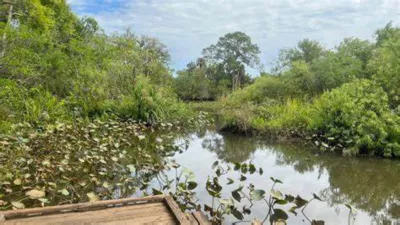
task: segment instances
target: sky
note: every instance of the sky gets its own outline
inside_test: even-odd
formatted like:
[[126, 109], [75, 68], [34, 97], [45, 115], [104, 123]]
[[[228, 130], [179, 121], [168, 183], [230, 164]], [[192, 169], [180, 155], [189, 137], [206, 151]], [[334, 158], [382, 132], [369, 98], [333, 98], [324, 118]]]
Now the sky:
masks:
[[[189, 62], [197, 59], [201, 54], [202, 49], [216, 43], [220, 37], [229, 32], [242, 31], [249, 35], [252, 39], [261, 49], [261, 61], [267, 70], [277, 58], [280, 49], [295, 46], [298, 41], [305, 38], [313, 39], [320, 42], [326, 47], [331, 48], [339, 44], [344, 37], [358, 37], [364, 39], [372, 39], [375, 30], [383, 27], [392, 20], [394, 24], [400, 25], [400, 0], [67, 0], [74, 12], [80, 16], [90, 16], [95, 18], [107, 33], [122, 32], [129, 28], [138, 35], [145, 35], [155, 37], [168, 46], [171, 56], [170, 67], [176, 70], [183, 69]], [[258, 70], [248, 70], [253, 75], [257, 74]]]

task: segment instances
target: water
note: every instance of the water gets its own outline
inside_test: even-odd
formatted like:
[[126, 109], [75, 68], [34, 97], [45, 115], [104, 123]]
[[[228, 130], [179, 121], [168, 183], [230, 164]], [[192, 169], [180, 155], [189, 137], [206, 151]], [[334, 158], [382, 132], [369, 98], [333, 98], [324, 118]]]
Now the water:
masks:
[[[186, 129], [177, 129], [176, 125], [166, 125], [156, 130], [141, 124], [111, 121], [105, 122], [98, 121], [85, 126], [60, 126], [56, 131], [34, 134], [28, 129], [17, 138], [0, 137], [0, 211], [15, 208], [16, 203], [23, 203], [25, 207], [36, 207], [83, 202], [91, 200], [89, 196], [96, 195], [99, 200], [134, 196], [139, 197], [144, 193], [138, 189], [151, 191], [159, 185], [154, 179], [164, 167], [171, 156], [180, 164], [194, 172], [198, 186], [196, 190], [200, 203], [211, 204], [211, 198], [205, 188], [208, 176], [214, 173], [210, 166], [218, 159], [222, 166], [231, 165], [235, 162], [250, 162], [264, 169], [264, 175], [254, 174], [248, 177], [246, 184], [253, 183], [257, 189], [262, 189], [269, 193], [272, 183], [269, 178], [274, 177], [284, 182], [276, 187], [285, 194], [298, 195], [306, 199], [312, 198], [312, 193], [319, 195], [324, 201], [314, 201], [305, 209], [305, 214], [308, 218], [325, 221], [329, 224], [339, 225], [348, 224], [349, 209], [343, 204], [351, 204], [358, 210], [357, 215], [350, 219], [351, 224], [359, 225], [372, 224], [400, 224], [400, 161], [375, 158], [348, 158], [330, 153], [321, 154], [310, 146], [272, 143], [261, 138], [219, 133], [212, 129], [191, 132]], [[223, 189], [223, 198], [230, 198], [232, 190], [238, 187], [239, 174], [231, 172], [220, 179]], [[267, 213], [267, 206], [262, 202], [257, 202], [252, 209], [252, 214], [244, 219], [248, 221], [256, 217], [262, 220]], [[289, 214], [288, 224], [310, 224], [300, 212], [297, 216]], [[41, 191], [44, 196], [39, 199], [26, 197], [29, 190]], [[228, 217], [224, 222], [228, 224], [237, 221], [232, 217]], [[227, 177], [234, 179], [235, 183], [227, 186]], [[186, 152], [178, 146], [188, 146]], [[170, 171], [171, 179], [175, 175], [174, 171]]]
[[[221, 134], [211, 130], [207, 131], [190, 135], [189, 148], [185, 152], [174, 157], [178, 163], [194, 172], [199, 185], [196, 191], [201, 202], [211, 204], [211, 198], [204, 188], [208, 175], [213, 174], [211, 164], [216, 160], [220, 160], [224, 164], [231, 164], [235, 162], [251, 162], [263, 168], [264, 172], [262, 176], [258, 175], [250, 176], [245, 183], [253, 183], [256, 187], [268, 191], [273, 183], [268, 177], [276, 177], [284, 182], [277, 187], [281, 192], [294, 195], [298, 194], [306, 199], [312, 199], [312, 193], [317, 193], [325, 202], [313, 201], [305, 211], [308, 218], [319, 220], [323, 220], [328, 224], [348, 224], [349, 209], [344, 204], [352, 204], [357, 210], [357, 214], [350, 219], [351, 224], [357, 225], [376, 224], [400, 224], [400, 162], [391, 160], [374, 158], [347, 158], [330, 153], [322, 154], [306, 146], [285, 144], [272, 144], [259, 138], [228, 134]], [[258, 203], [252, 209], [252, 214], [244, 219], [249, 220], [255, 217], [263, 219], [267, 212], [266, 204]], [[288, 224], [310, 224], [300, 212], [297, 216], [290, 214]], [[231, 190], [236, 187], [224, 186], [224, 197], [230, 197]], [[228, 217], [226, 221], [227, 224], [237, 221], [232, 217]]]

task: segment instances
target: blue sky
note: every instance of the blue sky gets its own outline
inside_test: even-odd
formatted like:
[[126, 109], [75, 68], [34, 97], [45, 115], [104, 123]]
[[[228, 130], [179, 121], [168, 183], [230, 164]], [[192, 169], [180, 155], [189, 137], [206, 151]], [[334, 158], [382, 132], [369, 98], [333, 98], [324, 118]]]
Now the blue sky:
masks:
[[[175, 69], [183, 69], [187, 63], [194, 60], [201, 55], [201, 50], [211, 44], [216, 43], [219, 37], [229, 32], [242, 31], [251, 36], [254, 43], [258, 44], [262, 51], [261, 60], [267, 69], [278, 56], [279, 49], [293, 46], [300, 40], [304, 38], [311, 38], [319, 41], [325, 46], [330, 48], [340, 43], [343, 38], [351, 36], [367, 39], [372, 39], [375, 30], [382, 27], [390, 21], [400, 25], [400, 0], [67, 0], [74, 12], [81, 16], [85, 15], [94, 17], [107, 32], [122, 32], [128, 28], [132, 29], [136, 34], [156, 37], [168, 46], [172, 57], [171, 67]], [[250, 74], [257, 74], [257, 70], [250, 70]]]

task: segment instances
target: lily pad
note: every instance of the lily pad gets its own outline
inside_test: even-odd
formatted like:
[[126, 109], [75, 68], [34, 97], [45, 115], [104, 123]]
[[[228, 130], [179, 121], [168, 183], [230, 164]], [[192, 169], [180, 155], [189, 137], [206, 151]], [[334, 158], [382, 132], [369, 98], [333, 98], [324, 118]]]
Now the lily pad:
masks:
[[27, 192], [26, 191], [26, 195], [30, 197], [32, 199], [36, 199], [43, 198], [45, 196], [45, 192], [40, 190], [32, 189], [34, 190], [31, 190]]
[[15, 201], [11, 202], [12, 206], [16, 208], [17, 209], [24, 209], [25, 207], [25, 206], [22, 202], [18, 202]]

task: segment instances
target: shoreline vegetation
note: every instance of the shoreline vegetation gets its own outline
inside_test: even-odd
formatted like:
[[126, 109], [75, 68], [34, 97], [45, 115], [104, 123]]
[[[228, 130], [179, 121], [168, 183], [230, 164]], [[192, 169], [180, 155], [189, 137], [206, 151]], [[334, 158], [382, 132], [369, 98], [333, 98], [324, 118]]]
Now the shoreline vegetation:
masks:
[[117, 118], [124, 120], [131, 119], [148, 123], [175, 121], [187, 121], [197, 114], [186, 101], [217, 100], [216, 107], [207, 107], [212, 111], [217, 111], [223, 118], [226, 129], [248, 133], [253, 132], [264, 135], [289, 137], [293, 135], [309, 139], [323, 150], [341, 150], [347, 155], [373, 155], [394, 158], [400, 157], [400, 88], [400, 29], [390, 23], [375, 32], [374, 42], [351, 37], [345, 39], [333, 49], [328, 49], [318, 42], [310, 39], [301, 40], [296, 47], [281, 50], [277, 61], [269, 72], [263, 72], [256, 78], [246, 73], [245, 67], [262, 68], [259, 57], [260, 49], [247, 34], [240, 32], [229, 33], [219, 38], [217, 43], [204, 49], [201, 57], [174, 75], [168, 64], [170, 57], [167, 47], [153, 37], [138, 36], [128, 29], [125, 33], [106, 34], [92, 17], [78, 18], [65, 2], [16, 1], [11, 9], [9, 4], [3, 4], [4, 16], [11, 10], [11, 14], [1, 22], [0, 29], [6, 44], [2, 45], [0, 63], [0, 133], [13, 133], [16, 124], [27, 123], [40, 130], [49, 124], [80, 119], [91, 121], [97, 119]]
[[[301, 40], [294, 48], [283, 49], [271, 70], [254, 77], [245, 72], [248, 67], [262, 70], [259, 56], [262, 51], [244, 32], [229, 33], [218, 39], [217, 43], [205, 48], [199, 58], [179, 72], [169, 67], [170, 57], [167, 47], [155, 38], [137, 35], [131, 30], [121, 33], [107, 34], [92, 17], [79, 17], [73, 13], [65, 0], [9, 0], [1, 3], [0, 35], [2, 39], [0, 56], [0, 210], [16, 209], [114, 198], [117, 191], [124, 196], [139, 190], [145, 195], [167, 193], [175, 197], [183, 210], [205, 210], [215, 223], [221, 223], [225, 216], [232, 215], [239, 220], [251, 212], [250, 208], [238, 206], [241, 200], [267, 202], [268, 212], [264, 220], [285, 225], [288, 215], [276, 205], [292, 206], [291, 212], [302, 210], [313, 200], [322, 200], [316, 194], [309, 200], [279, 192], [274, 186], [282, 181], [271, 177], [273, 186], [256, 188], [251, 184], [241, 185], [251, 175], [262, 175], [263, 169], [251, 163], [238, 162], [232, 167], [215, 162], [212, 167], [214, 171], [207, 182], [206, 191], [220, 203], [210, 206], [192, 202], [197, 184], [189, 179], [194, 173], [183, 171], [171, 181], [164, 177], [165, 185], [157, 189], [151, 187], [151, 181], [160, 178], [164, 170], [177, 170], [180, 166], [166, 161], [177, 152], [184, 151], [186, 146], [177, 146], [173, 138], [188, 127], [201, 128], [207, 121], [205, 111], [218, 114], [225, 130], [253, 133], [271, 137], [300, 138], [316, 145], [323, 151], [341, 151], [346, 155], [371, 155], [390, 158], [400, 158], [400, 28], [390, 23], [375, 32], [375, 41], [347, 38], [332, 49], [328, 49], [318, 42], [310, 39]], [[220, 180], [231, 169], [241, 176], [238, 181], [229, 178], [229, 184], [235, 183], [239, 187], [226, 199], [222, 197]], [[350, 218], [354, 213], [354, 207], [347, 205]], [[307, 220], [312, 224], [325, 224], [321, 221]], [[153, 134], [156, 128], [166, 133]], [[192, 100], [209, 102], [193, 103]]]
[[[302, 138], [306, 141], [312, 143], [324, 151], [341, 151], [345, 155], [370, 155], [389, 158], [398, 158], [400, 154], [400, 95], [399, 91], [400, 81], [400, 28], [388, 23], [385, 27], [375, 32], [375, 41], [369, 41], [356, 38], [346, 38], [333, 49], [326, 49], [320, 43], [307, 39], [300, 41], [296, 47], [281, 50], [276, 66], [268, 73], [261, 73], [260, 76], [243, 83], [241, 88], [234, 88], [231, 92], [215, 97], [215, 102], [191, 103], [194, 108], [217, 113], [221, 118], [223, 125], [222, 129], [242, 133], [253, 133], [275, 138], [290, 137]], [[226, 60], [222, 58], [216, 59], [211, 57], [210, 68], [198, 62], [194, 70], [191, 63], [185, 71], [178, 74], [177, 80], [190, 77], [197, 83], [198, 76], [202, 73], [206, 81], [212, 84], [216, 82], [213, 77], [212, 69], [214, 64], [223, 64]], [[211, 94], [216, 86], [209, 85], [195, 92], [190, 92], [194, 100], [199, 100], [206, 93]], [[221, 50], [214, 53], [214, 57], [226, 56], [235, 51], [226, 47], [225, 52]], [[178, 86], [177, 91], [179, 96], [189, 96]], [[220, 38], [218, 45], [223, 46], [227, 36]], [[210, 58], [207, 54], [202, 53], [205, 59]], [[236, 62], [243, 65], [250, 60], [240, 62]], [[204, 58], [198, 58], [201, 63]]]

